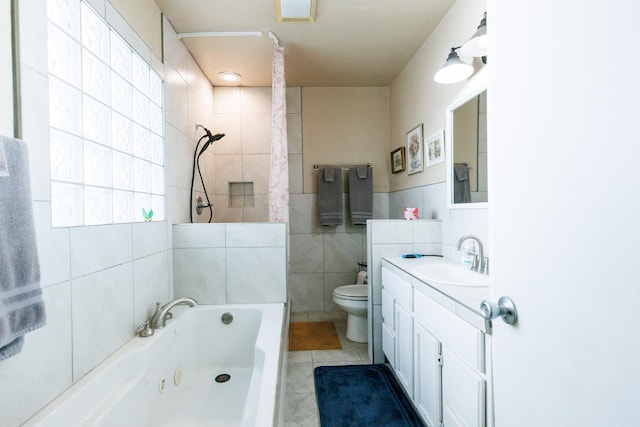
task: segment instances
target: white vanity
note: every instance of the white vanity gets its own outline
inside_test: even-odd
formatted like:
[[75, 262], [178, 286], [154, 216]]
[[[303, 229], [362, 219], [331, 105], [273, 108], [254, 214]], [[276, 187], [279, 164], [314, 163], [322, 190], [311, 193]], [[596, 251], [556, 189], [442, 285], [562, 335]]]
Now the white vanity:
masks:
[[482, 427], [493, 425], [491, 370], [491, 323], [483, 318], [479, 309], [481, 301], [489, 298], [489, 276], [467, 271], [463, 265], [438, 257], [425, 257], [411, 260], [398, 257], [382, 259], [382, 348], [399, 381], [413, 401], [424, 421], [431, 427], [475, 426]]

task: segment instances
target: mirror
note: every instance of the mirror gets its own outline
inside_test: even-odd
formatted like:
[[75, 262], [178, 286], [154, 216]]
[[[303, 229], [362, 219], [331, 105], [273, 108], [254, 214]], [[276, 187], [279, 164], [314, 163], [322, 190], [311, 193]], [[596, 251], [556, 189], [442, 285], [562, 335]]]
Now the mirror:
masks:
[[484, 89], [456, 103], [449, 108], [447, 113], [448, 159], [447, 181], [448, 203], [450, 208], [463, 207], [467, 208], [486, 207], [488, 202], [487, 161], [487, 91]]

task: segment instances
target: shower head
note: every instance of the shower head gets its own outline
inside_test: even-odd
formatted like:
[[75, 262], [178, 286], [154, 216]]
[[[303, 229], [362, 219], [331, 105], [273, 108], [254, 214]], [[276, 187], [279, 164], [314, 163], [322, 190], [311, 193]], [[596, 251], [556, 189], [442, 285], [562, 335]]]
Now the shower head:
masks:
[[206, 133], [207, 131], [206, 137], [207, 135], [208, 139], [203, 146], [198, 155], [198, 157], [204, 153], [204, 152], [212, 143], [217, 141], [223, 138], [226, 135], [223, 133], [218, 133], [214, 135], [213, 136], [209, 130], [205, 128]]

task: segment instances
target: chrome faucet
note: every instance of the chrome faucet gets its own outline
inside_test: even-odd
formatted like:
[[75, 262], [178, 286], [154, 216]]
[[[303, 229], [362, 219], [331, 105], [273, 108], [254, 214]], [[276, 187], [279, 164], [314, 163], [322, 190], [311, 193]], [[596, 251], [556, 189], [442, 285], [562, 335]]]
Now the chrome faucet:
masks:
[[458, 241], [456, 247], [457, 250], [461, 250], [462, 244], [467, 240], [471, 240], [475, 241], [478, 245], [478, 253], [474, 257], [472, 265], [470, 270], [476, 271], [483, 274], [488, 274], [488, 258], [484, 256], [484, 250], [483, 245], [481, 241], [477, 236], [471, 235], [463, 235]]
[[154, 329], [162, 328], [166, 326], [166, 320], [172, 317], [171, 309], [178, 305], [187, 305], [193, 307], [197, 305], [197, 302], [192, 298], [186, 297], [182, 297], [169, 302], [162, 306], [160, 302], [156, 302], [156, 310], [150, 320], [150, 327]]

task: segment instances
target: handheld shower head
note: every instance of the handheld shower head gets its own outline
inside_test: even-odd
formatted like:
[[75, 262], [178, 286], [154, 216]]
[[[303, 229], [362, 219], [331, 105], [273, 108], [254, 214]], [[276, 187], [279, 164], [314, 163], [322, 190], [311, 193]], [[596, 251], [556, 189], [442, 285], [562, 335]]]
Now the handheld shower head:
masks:
[[214, 135], [212, 135], [210, 131], [206, 129], [204, 130], [206, 130], [208, 139], [203, 146], [200, 151], [198, 155], [198, 157], [204, 153], [204, 152], [212, 143], [217, 141], [223, 138], [226, 135], [223, 133], [218, 133]]
[[[191, 183], [190, 200], [190, 221], [193, 222], [193, 186], [195, 178], [196, 167], [197, 168], [205, 195], [207, 202], [204, 206], [209, 208], [210, 213], [209, 222], [211, 222], [213, 215], [212, 207], [206, 189], [203, 177], [200, 170], [199, 161], [200, 156], [205, 152], [207, 148], [215, 142], [223, 138], [226, 134], [222, 133], [218, 133], [213, 135], [210, 130], [201, 125], [197, 124], [196, 128], [202, 127], [206, 133], [198, 140], [194, 151], [193, 164], [193, 170]], [[200, 150], [198, 150], [200, 143], [205, 139], [207, 139]], [[199, 204], [197, 208], [201, 208]], [[199, 209], [197, 214], [200, 214]]]

